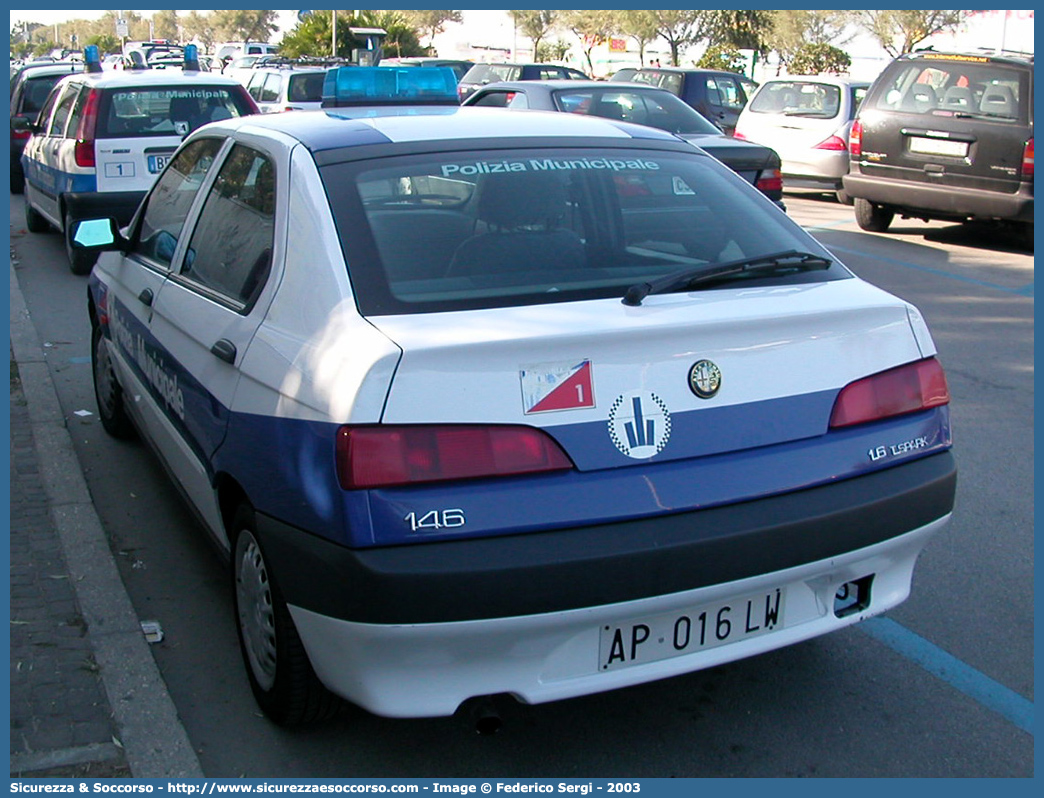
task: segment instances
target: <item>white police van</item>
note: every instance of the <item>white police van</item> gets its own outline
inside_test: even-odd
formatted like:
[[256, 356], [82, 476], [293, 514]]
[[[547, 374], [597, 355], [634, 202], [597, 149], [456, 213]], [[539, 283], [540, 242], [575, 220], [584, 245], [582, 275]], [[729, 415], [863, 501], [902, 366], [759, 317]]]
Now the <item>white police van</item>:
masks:
[[[34, 123], [24, 119], [19, 125], [32, 133], [21, 156], [26, 183], [25, 208], [27, 229], [35, 233], [48, 232], [52, 226], [64, 233], [73, 219], [105, 213], [126, 223], [183, 138], [196, 127], [212, 120], [257, 113], [257, 108], [238, 82], [198, 70], [195, 45], [188, 45], [184, 69], [102, 71], [96, 45], [86, 48], [86, 71], [64, 78], [54, 87]], [[67, 247], [71, 269], [78, 274], [90, 272], [95, 256]]]
[[438, 106], [380, 107], [390, 97], [414, 103], [438, 97], [427, 70], [352, 67], [327, 74], [328, 106], [362, 96], [362, 106], [226, 120], [190, 134], [122, 234], [113, 220], [88, 220], [74, 228], [74, 245], [106, 250], [88, 282], [95, 386], [102, 423], [115, 435], [139, 432], [151, 443], [232, 563], [238, 633], [252, 690], [267, 715], [284, 724], [327, 716], [341, 697], [384, 716], [447, 716], [471, 698], [503, 693], [534, 704], [603, 691], [697, 670], [808, 639], [885, 611], [906, 599], [919, 552], [951, 517], [956, 479], [945, 377], [925, 322], [914, 307], [860, 280], [752, 186], [710, 156], [664, 131], [599, 118]]

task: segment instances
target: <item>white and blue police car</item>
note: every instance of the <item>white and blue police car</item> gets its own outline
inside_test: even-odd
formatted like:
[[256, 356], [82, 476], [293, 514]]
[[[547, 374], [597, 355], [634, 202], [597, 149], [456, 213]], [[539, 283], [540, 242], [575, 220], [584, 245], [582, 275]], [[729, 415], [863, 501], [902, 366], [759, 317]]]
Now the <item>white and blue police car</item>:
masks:
[[[105, 251], [88, 282], [95, 385], [101, 419], [113, 435], [139, 433], [150, 442], [231, 562], [238, 631], [250, 684], [264, 712], [283, 725], [320, 719], [345, 699], [384, 717], [447, 716], [472, 697], [506, 694], [537, 704], [686, 673], [805, 640], [883, 612], [907, 598], [917, 555], [950, 520], [956, 483], [946, 380], [925, 321], [913, 306], [861, 280], [748, 183], [713, 158], [666, 132], [599, 118], [414, 104], [435, 97], [429, 70], [352, 67], [327, 75], [328, 106], [346, 94], [365, 97], [361, 106], [225, 120], [189, 134], [125, 230], [102, 218], [78, 223], [73, 245]], [[412, 105], [379, 106], [388, 94]]]
[[[25, 209], [27, 229], [35, 233], [46, 233], [53, 227], [65, 233], [75, 219], [110, 214], [125, 224], [181, 141], [192, 129], [213, 120], [259, 112], [244, 88], [234, 80], [199, 70], [195, 45], [186, 46], [183, 68], [102, 71], [97, 45], [85, 48], [85, 70], [62, 79], [54, 86], [35, 121], [11, 118], [13, 130], [31, 134], [20, 157], [25, 178]], [[77, 274], [88, 274], [95, 261], [94, 254], [71, 247], [66, 239], [71, 270]]]

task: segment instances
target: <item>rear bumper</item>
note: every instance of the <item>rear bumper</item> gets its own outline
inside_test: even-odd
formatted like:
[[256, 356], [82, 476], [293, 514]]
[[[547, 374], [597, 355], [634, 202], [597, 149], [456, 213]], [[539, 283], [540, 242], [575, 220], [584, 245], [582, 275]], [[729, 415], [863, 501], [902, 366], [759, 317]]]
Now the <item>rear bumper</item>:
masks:
[[857, 173], [850, 173], [843, 178], [844, 189], [851, 197], [865, 199], [873, 203], [887, 206], [909, 216], [959, 220], [970, 218], [1032, 222], [1034, 217], [1034, 202], [1032, 185], [1023, 183], [1017, 193], [1011, 194], [963, 187], [959, 188], [883, 178], [870, 177]]
[[[331, 691], [375, 714], [392, 717], [451, 716], [468, 698], [509, 693], [522, 702], [535, 704], [607, 691], [700, 670], [763, 653], [831, 632], [890, 609], [907, 598], [917, 557], [930, 538], [946, 526], [949, 515], [903, 535], [839, 556], [732, 582], [647, 599], [562, 612], [478, 621], [409, 625], [363, 624], [333, 619], [291, 605], [292, 616], [317, 676]], [[696, 633], [709, 615], [715, 623], [751, 624], [750, 596], [785, 591], [780, 610], [781, 623], [770, 632], [717, 646], [700, 646]], [[674, 621], [674, 641], [653, 636], [642, 642], [663, 658], [610, 669], [605, 663], [604, 630], [621, 630], [622, 649], [632, 649], [640, 623], [655, 617]], [[834, 611], [835, 596], [842, 585], [872, 577], [869, 607], [843, 616]], [[669, 656], [681, 629], [693, 630], [681, 655]]]
[[258, 514], [258, 534], [287, 603], [328, 618], [370, 624], [420, 624], [468, 621], [566, 611], [619, 602], [632, 601], [740, 580], [833, 557], [886, 541], [939, 519], [952, 510], [957, 469], [951, 452], [946, 452], [837, 483], [750, 502], [689, 512], [575, 529], [369, 549], [349, 549]]
[[[593, 528], [371, 550], [347, 550], [258, 516], [261, 541], [317, 675], [330, 690], [376, 714], [398, 717], [448, 716], [470, 697], [507, 693], [532, 704], [614, 689], [718, 665], [824, 634], [895, 606], [907, 598], [917, 556], [930, 538], [948, 524], [956, 486], [956, 466], [950, 451], [844, 482], [743, 504]], [[786, 591], [780, 626], [769, 633], [714, 647], [690, 647], [681, 654], [612, 669], [601, 663], [600, 630], [626, 627], [649, 616], [695, 619], [710, 608], [731, 605], [735, 623], [743, 623], [741, 605], [749, 596], [779, 589]], [[852, 614], [835, 614], [833, 598], [843, 584], [872, 577], [869, 603]]]

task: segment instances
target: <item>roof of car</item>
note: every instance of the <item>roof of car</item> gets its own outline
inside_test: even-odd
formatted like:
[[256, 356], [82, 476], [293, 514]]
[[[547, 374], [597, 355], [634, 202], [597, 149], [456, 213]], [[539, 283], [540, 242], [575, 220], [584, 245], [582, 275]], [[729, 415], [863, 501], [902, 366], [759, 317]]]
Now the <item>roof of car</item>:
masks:
[[357, 146], [419, 142], [495, 139], [563, 138], [636, 140], [641, 139], [680, 143], [677, 138], [660, 130], [636, 126], [597, 117], [538, 112], [506, 115], [501, 109], [434, 106], [411, 106], [396, 108], [332, 108], [321, 111], [304, 111], [282, 114], [251, 115], [222, 121], [208, 126], [207, 130], [241, 130], [245, 133], [259, 134], [265, 131], [276, 131], [293, 137], [313, 152]]
[[230, 86], [242, 85], [234, 79], [206, 71], [186, 71], [169, 66], [158, 70], [151, 69], [92, 72], [75, 72], [75, 80], [86, 80], [96, 88], [118, 88], [138, 86], [163, 85], [184, 81], [199, 84]]
[[775, 83], [804, 82], [816, 81], [814, 82], [833, 84], [843, 86], [862, 86], [869, 87], [871, 81], [861, 80], [856, 80], [849, 77], [830, 74], [815, 74], [813, 75], [789, 75], [771, 78], [764, 81], [764, 85]]
[[480, 88], [475, 94], [493, 90], [500, 91], [540, 91], [569, 90], [598, 89], [608, 91], [645, 91], [670, 94], [665, 88], [648, 84], [591, 80], [575, 80], [553, 79], [536, 81], [503, 81], [489, 84]]
[[33, 77], [80, 72], [83, 70], [84, 66], [83, 62], [51, 62], [44, 64], [32, 64], [25, 67], [16, 74], [16, 80], [20, 78], [29, 79]]

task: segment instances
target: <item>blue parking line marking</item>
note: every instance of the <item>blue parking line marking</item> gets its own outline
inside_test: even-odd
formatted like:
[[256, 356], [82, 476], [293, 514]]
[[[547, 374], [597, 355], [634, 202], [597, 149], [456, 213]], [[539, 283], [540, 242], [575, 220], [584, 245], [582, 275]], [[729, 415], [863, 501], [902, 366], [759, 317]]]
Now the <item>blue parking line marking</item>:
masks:
[[982, 287], [1023, 296], [1033, 297], [1033, 283], [1019, 288], [1012, 288], [944, 271], [899, 260], [841, 247], [823, 244], [830, 250], [841, 253], [872, 257], [880, 261], [894, 264]]
[[975, 669], [889, 618], [876, 617], [856, 626], [867, 634], [920, 666], [986, 707], [998, 713], [1021, 729], [1034, 736], [1034, 703]]

